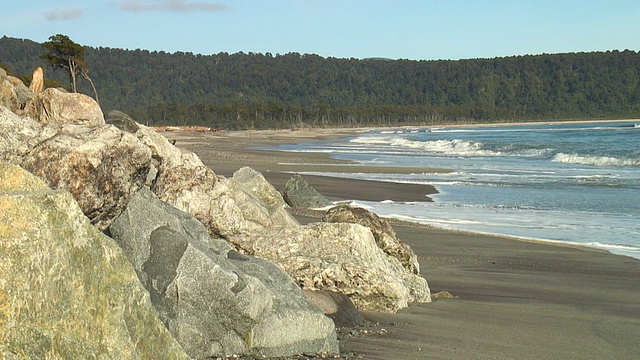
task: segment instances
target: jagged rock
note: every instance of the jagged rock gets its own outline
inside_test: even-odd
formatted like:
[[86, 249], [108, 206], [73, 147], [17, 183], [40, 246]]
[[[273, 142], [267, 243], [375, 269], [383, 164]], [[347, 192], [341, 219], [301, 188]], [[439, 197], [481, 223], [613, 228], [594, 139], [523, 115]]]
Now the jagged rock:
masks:
[[0, 358], [65, 359], [101, 358], [108, 359], [189, 359], [155, 314], [147, 292], [140, 283], [131, 265], [115, 242], [95, 229], [83, 215], [72, 196], [68, 192], [49, 190], [41, 180], [14, 165], [0, 163], [0, 274]]
[[325, 315], [331, 318], [334, 322], [335, 326], [340, 328], [347, 327], [351, 328], [361, 325], [364, 321], [364, 319], [358, 311], [353, 303], [346, 295], [330, 291], [317, 291], [303, 290], [304, 295], [323, 311]]
[[134, 265], [141, 281], [151, 293], [151, 299], [167, 327], [193, 358], [200, 358], [238, 354], [261, 356], [285, 356], [301, 353], [338, 352], [337, 343], [333, 323], [305, 298], [290, 277], [276, 266], [259, 259], [242, 255], [233, 250], [225, 240], [210, 238], [204, 226], [193, 217], [162, 202], [150, 191], [143, 188], [131, 200], [125, 212], [112, 224], [110, 231]]
[[110, 125], [94, 126], [72, 125], [64, 125], [56, 135], [40, 143], [22, 157], [20, 165], [46, 181], [51, 188], [68, 190], [94, 225], [103, 231], [122, 212], [129, 199], [145, 182], [151, 158], [151, 151], [131, 134], [125, 133]]
[[355, 223], [365, 226], [371, 230], [378, 245], [385, 253], [398, 259], [403, 265], [408, 270], [415, 274], [419, 274], [419, 263], [416, 255], [409, 245], [401, 242], [392, 226], [385, 220], [381, 218], [375, 213], [364, 208], [341, 204], [327, 211], [322, 221], [334, 223]]
[[32, 75], [32, 80], [29, 86], [29, 90], [30, 90], [34, 93], [39, 93], [43, 91], [44, 87], [44, 73], [43, 68], [39, 67], [34, 70], [34, 71]]
[[26, 115], [44, 124], [62, 125], [67, 124], [101, 125], [105, 124], [104, 116], [100, 107], [95, 100], [86, 95], [77, 93], [66, 93], [54, 88], [49, 88], [35, 96], [32, 100], [26, 107]]
[[108, 124], [112, 124], [121, 130], [126, 132], [133, 133], [137, 132], [140, 128], [139, 124], [133, 120], [130, 116], [123, 112], [117, 110], [113, 110], [106, 114], [105, 121]]
[[17, 95], [13, 85], [6, 76], [0, 76], [0, 105], [8, 108], [12, 111], [16, 111], [20, 108]]
[[332, 203], [307, 183], [300, 175], [296, 174], [288, 180], [284, 187], [284, 199], [291, 207], [304, 209], [321, 208], [332, 205]]
[[430, 302], [430, 294], [426, 279], [405, 270], [398, 260], [385, 254], [377, 245], [370, 230], [358, 224], [336, 223], [312, 223], [304, 226], [266, 229], [261, 233], [232, 236], [228, 240], [244, 252], [272, 261], [282, 266], [304, 290], [329, 290], [347, 295], [359, 309], [392, 312], [405, 307], [412, 301]]

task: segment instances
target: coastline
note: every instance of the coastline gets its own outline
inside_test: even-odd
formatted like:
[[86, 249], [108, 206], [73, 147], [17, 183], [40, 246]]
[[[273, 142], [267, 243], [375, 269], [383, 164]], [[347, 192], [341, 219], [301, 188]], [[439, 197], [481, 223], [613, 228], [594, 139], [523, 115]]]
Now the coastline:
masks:
[[[358, 333], [341, 338], [341, 350], [346, 357], [373, 359], [412, 359], [416, 358], [467, 359], [554, 358], [573, 359], [605, 358], [634, 359], [640, 351], [637, 335], [640, 331], [640, 261], [584, 246], [575, 246], [440, 229], [397, 221], [392, 221], [400, 239], [410, 245], [418, 256], [422, 274], [429, 282], [432, 292], [449, 291], [454, 299], [438, 299], [429, 304], [414, 304], [396, 314], [362, 312], [368, 321], [363, 328], [368, 334]], [[230, 176], [243, 165], [259, 170], [279, 191], [293, 171], [334, 171], [347, 164], [351, 173], [355, 167], [347, 162], [335, 160], [326, 154], [303, 154], [254, 150], [247, 147], [266, 146], [346, 136], [355, 136], [365, 129], [294, 130], [203, 133], [163, 132], [166, 137], [177, 142], [177, 146], [196, 153], [219, 175]], [[436, 188], [420, 185], [384, 183], [357, 180], [304, 176], [309, 183], [332, 200], [360, 199], [369, 200], [424, 201]], [[311, 212], [295, 214], [300, 222], [317, 221], [317, 214]], [[407, 171], [416, 171], [421, 169], [403, 168]]]

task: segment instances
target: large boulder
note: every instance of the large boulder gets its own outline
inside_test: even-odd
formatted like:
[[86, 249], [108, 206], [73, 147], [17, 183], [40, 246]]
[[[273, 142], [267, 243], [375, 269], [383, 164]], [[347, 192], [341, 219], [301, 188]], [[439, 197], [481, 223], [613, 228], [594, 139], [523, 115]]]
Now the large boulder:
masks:
[[327, 207], [333, 204], [306, 182], [299, 174], [294, 174], [286, 183], [284, 187], [284, 199], [292, 208], [310, 209]]
[[111, 234], [121, 246], [133, 264], [142, 282], [150, 292], [152, 300], [167, 327], [193, 358], [205, 358], [235, 354], [262, 356], [285, 356], [301, 353], [338, 352], [337, 343], [333, 323], [305, 298], [291, 278], [278, 267], [262, 260], [239, 254], [224, 240], [210, 238], [204, 226], [193, 217], [162, 202], [149, 190], [142, 188], [131, 200], [126, 210], [110, 227]]
[[363, 208], [345, 204], [341, 204], [327, 211], [322, 221], [334, 223], [353, 223], [363, 225], [371, 230], [378, 246], [387, 254], [399, 260], [406, 269], [415, 274], [419, 274], [419, 264], [415, 253], [408, 244], [403, 243], [398, 239], [395, 231], [391, 225], [386, 220], [381, 218], [373, 212]]
[[66, 93], [54, 88], [49, 88], [36, 95], [26, 107], [26, 115], [44, 124], [62, 125], [67, 124], [100, 125], [105, 124], [104, 116], [100, 107], [96, 101], [90, 97], [86, 95], [78, 93]]
[[320, 222], [297, 227], [265, 229], [262, 233], [238, 235], [228, 238], [234, 245], [245, 253], [254, 255], [274, 262], [282, 266], [304, 290], [327, 290], [347, 295], [359, 309], [389, 312], [394, 312], [405, 307], [411, 302], [427, 302], [431, 300], [428, 285], [425, 279], [407, 271], [397, 259], [388, 256], [378, 247], [370, 230], [358, 224], [336, 223], [324, 223]]
[[110, 359], [187, 359], [188, 357], [156, 315], [148, 293], [141, 285], [133, 268], [116, 243], [93, 227], [82, 213], [72, 196], [68, 192], [51, 190], [39, 179], [16, 166], [0, 162], [0, 309], [0, 358], [20, 358], [43, 359], [48, 358], [71, 359], [99, 358]]
[[151, 151], [133, 135], [125, 133], [110, 125], [94, 126], [72, 125], [64, 125], [56, 135], [40, 143], [23, 156], [19, 164], [44, 180], [51, 188], [68, 190], [74, 197], [94, 225], [103, 230], [122, 212], [128, 200], [145, 182], [151, 158]]

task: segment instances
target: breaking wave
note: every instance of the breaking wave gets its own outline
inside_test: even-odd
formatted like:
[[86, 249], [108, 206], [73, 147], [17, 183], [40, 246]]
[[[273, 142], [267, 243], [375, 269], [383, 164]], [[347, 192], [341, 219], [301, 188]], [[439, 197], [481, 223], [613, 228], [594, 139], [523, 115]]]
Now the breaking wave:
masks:
[[504, 155], [500, 152], [486, 149], [483, 149], [483, 143], [456, 139], [452, 140], [418, 141], [414, 141], [402, 138], [375, 138], [363, 137], [351, 140], [352, 143], [378, 145], [383, 145], [413, 149], [423, 150], [428, 152], [447, 155], [460, 156], [497, 156]]
[[635, 159], [631, 158], [623, 159], [605, 156], [593, 156], [559, 153], [553, 157], [552, 161], [562, 163], [577, 164], [597, 166], [609, 166], [613, 167], [634, 166], [640, 166], [640, 159]]

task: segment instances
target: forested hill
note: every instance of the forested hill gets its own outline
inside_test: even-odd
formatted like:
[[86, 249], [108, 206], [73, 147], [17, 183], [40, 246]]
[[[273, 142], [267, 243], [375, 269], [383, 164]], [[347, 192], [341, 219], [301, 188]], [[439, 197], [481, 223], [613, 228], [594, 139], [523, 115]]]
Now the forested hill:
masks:
[[[246, 53], [205, 55], [85, 47], [85, 58], [105, 112], [114, 109], [125, 111], [141, 123], [202, 125], [221, 128], [316, 126], [429, 124], [447, 121], [485, 121], [640, 117], [640, 53], [632, 51], [558, 54], [450, 61], [412, 61], [408, 60], [324, 58], [316, 55], [292, 53], [281, 55]], [[45, 76], [58, 78], [68, 84], [68, 75], [60, 71], [52, 72], [38, 56], [46, 52], [37, 42], [6, 37], [0, 38], [0, 60], [15, 74], [30, 74], [37, 65], [45, 68]], [[80, 92], [93, 94], [87, 82], [79, 81]]]

